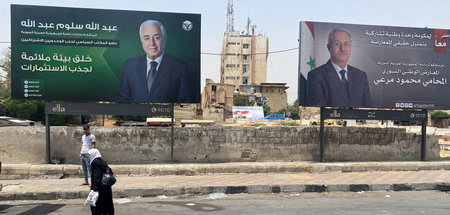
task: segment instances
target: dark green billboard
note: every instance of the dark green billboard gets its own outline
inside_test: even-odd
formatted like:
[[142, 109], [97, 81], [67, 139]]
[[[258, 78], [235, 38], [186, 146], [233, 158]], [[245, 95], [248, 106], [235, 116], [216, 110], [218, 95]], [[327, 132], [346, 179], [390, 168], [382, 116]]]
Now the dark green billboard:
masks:
[[197, 14], [190, 14], [93, 9], [34, 6], [23, 5], [11, 5], [12, 98], [23, 100], [66, 101], [92, 101], [200, 103], [200, 38], [201, 16]]

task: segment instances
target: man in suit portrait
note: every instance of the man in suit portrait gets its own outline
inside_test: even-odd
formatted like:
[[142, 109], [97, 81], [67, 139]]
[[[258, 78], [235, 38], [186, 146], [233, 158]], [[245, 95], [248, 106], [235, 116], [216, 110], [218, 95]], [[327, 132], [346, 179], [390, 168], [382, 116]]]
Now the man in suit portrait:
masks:
[[139, 30], [142, 47], [146, 54], [127, 60], [124, 64], [123, 72], [117, 101], [122, 102], [142, 102], [175, 103], [192, 102], [196, 97], [193, 85], [197, 82], [191, 81], [186, 63], [169, 55], [165, 50], [167, 39], [166, 31], [163, 25], [159, 21], [153, 20], [147, 20], [141, 24]]
[[372, 107], [372, 101], [367, 76], [365, 72], [347, 64], [351, 56], [352, 46], [352, 42], [350, 33], [343, 29], [334, 29], [329, 34], [327, 47], [330, 54], [330, 60], [325, 64], [310, 71], [307, 76], [307, 98], [309, 106], [334, 107]]

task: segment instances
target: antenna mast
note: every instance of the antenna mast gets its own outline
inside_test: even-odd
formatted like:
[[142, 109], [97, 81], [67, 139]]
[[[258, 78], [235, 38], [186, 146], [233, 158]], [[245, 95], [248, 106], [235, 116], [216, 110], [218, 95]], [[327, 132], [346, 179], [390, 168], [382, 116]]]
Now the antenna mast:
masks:
[[227, 21], [226, 32], [224, 32], [228, 35], [232, 32], [234, 31], [234, 15], [233, 4], [233, 0], [228, 0], [227, 11]]

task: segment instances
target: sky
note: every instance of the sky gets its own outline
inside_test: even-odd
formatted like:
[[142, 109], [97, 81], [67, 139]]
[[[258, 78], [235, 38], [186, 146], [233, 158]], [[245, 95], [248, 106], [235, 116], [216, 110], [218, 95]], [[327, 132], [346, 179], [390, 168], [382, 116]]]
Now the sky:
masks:
[[[369, 1], [351, 0], [318, 0], [314, 1], [308, 0], [234, 0], [234, 29], [244, 32], [248, 16], [257, 27], [256, 32], [269, 37], [269, 52], [291, 49], [298, 47], [299, 29], [299, 21], [330, 22], [339, 23], [373, 25], [450, 29], [450, 1], [442, 0], [373, 0]], [[93, 0], [0, 0], [0, 50], [4, 51], [10, 44], [10, 5], [15, 4], [87, 8], [161, 12], [192, 13], [201, 14], [202, 23], [201, 38], [201, 51], [205, 53], [221, 53], [221, 49], [224, 32], [226, 28], [226, 9], [228, 0], [128, 0], [124, 1], [114, 0], [103, 1]], [[297, 98], [298, 62], [299, 50], [269, 54], [268, 63], [267, 82], [287, 83], [288, 89], [288, 103], [292, 104]], [[202, 54], [201, 61], [202, 90], [203, 89], [206, 77], [216, 82], [220, 82], [220, 56]]]

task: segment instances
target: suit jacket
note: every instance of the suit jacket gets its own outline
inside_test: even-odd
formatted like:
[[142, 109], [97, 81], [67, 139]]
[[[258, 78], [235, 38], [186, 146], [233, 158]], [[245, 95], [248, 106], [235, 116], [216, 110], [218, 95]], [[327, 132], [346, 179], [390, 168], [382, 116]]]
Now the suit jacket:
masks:
[[347, 65], [347, 77], [349, 88], [349, 92], [347, 95], [346, 90], [339, 77], [330, 60], [327, 63], [309, 72], [307, 80], [307, 98], [309, 106], [334, 107], [372, 107], [372, 103], [367, 76], [365, 72], [349, 65]]
[[196, 102], [197, 96], [193, 85], [198, 83], [190, 80], [187, 64], [165, 53], [157, 71], [149, 94], [147, 83], [147, 64], [146, 55], [140, 56], [130, 59], [125, 62], [117, 101], [122, 102], [147, 102], [170, 103]]

